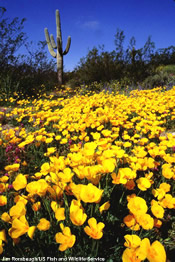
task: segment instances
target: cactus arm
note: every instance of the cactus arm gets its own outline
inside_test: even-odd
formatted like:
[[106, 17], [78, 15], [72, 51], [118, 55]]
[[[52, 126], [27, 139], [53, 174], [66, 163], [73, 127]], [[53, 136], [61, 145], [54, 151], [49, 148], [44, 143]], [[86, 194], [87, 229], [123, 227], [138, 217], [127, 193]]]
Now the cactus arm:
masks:
[[52, 47], [55, 49], [57, 48], [57, 46], [55, 42], [53, 34], [51, 34], [50, 37]]
[[56, 10], [56, 23], [57, 37], [59, 37], [62, 43], [61, 27], [60, 17], [59, 10]]
[[46, 27], [44, 31], [45, 31], [45, 36], [48, 47], [48, 49], [51, 55], [55, 58], [56, 58], [56, 53], [55, 53], [51, 44], [51, 43], [48, 30]]
[[66, 55], [69, 51], [71, 43], [71, 37], [69, 36], [67, 40], [67, 43], [65, 51], [64, 50], [63, 55]]

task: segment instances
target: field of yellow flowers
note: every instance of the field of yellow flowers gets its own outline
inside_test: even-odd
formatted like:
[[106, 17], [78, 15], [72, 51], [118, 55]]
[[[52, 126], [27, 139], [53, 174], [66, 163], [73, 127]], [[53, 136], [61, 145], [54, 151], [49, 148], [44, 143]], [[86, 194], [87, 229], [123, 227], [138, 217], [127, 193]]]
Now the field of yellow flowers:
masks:
[[175, 195], [175, 133], [175, 87], [168, 91], [158, 88], [151, 90], [132, 91], [129, 96], [118, 94], [101, 92], [97, 94], [76, 95], [66, 98], [56, 98], [52, 95], [33, 100], [23, 100], [17, 101], [16, 105], [0, 111], [0, 247], [0, 253], [2, 257], [64, 257], [88, 257], [90, 261], [105, 261], [109, 261], [138, 262], [143, 261], [158, 262], [173, 261], [173, 253], [175, 249]]

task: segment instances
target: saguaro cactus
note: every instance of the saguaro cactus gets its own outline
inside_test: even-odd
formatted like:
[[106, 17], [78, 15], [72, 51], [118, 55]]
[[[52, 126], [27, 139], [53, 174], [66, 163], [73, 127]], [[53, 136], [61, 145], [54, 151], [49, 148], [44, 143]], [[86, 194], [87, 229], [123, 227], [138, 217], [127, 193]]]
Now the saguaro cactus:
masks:
[[[50, 54], [55, 58], [57, 59], [57, 66], [58, 78], [58, 82], [59, 86], [62, 85], [63, 81], [63, 56], [67, 54], [69, 52], [71, 41], [71, 37], [69, 36], [67, 40], [67, 43], [65, 51], [63, 53], [62, 44], [63, 43], [62, 41], [61, 26], [59, 10], [56, 10], [56, 34], [57, 32], [56, 40], [56, 44], [52, 33], [49, 37], [49, 33], [47, 28], [44, 29], [45, 33], [46, 40]], [[56, 52], [53, 50], [56, 49]]]

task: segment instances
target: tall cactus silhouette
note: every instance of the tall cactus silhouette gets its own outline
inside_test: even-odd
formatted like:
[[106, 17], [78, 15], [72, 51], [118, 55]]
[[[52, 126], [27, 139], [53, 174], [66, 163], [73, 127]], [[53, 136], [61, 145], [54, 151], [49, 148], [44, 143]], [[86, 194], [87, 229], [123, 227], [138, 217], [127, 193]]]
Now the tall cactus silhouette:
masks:
[[[65, 51], [63, 53], [62, 42], [61, 26], [59, 10], [56, 10], [56, 34], [57, 32], [56, 40], [56, 44], [54, 38], [55, 37], [51, 34], [49, 37], [49, 33], [47, 28], [44, 29], [45, 33], [45, 36], [49, 51], [52, 56], [57, 59], [57, 66], [58, 78], [58, 82], [59, 86], [62, 85], [63, 81], [63, 56], [67, 54], [69, 52], [71, 41], [71, 37], [69, 36], [67, 40], [67, 43]], [[53, 50], [56, 49], [56, 52]]]

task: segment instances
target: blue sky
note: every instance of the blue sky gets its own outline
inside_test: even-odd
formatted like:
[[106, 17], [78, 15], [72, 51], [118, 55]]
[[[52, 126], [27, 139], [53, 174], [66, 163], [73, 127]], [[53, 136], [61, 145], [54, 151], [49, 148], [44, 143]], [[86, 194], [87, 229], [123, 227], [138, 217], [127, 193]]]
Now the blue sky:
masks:
[[[0, 6], [7, 8], [6, 17], [12, 18], [17, 17], [27, 19], [24, 25], [24, 30], [27, 34], [29, 41], [34, 41], [34, 43], [45, 40], [44, 29], [46, 26], [51, 34], [56, 35], [55, 10], [59, 9], [61, 18], [61, 22], [63, 42], [63, 49], [66, 45], [67, 38], [70, 34], [72, 41], [69, 53], [64, 58], [65, 71], [74, 69], [82, 57], [86, 56], [89, 50], [96, 46], [104, 44], [105, 50], [110, 51], [115, 50], [114, 39], [117, 28], [124, 30], [125, 36], [125, 46], [127, 47], [132, 36], [136, 37], [136, 48], [142, 48], [149, 35], [151, 35], [157, 49], [167, 47], [171, 45], [175, 45], [175, 1], [171, 0], [64, 0], [0, 0]], [[48, 51], [48, 57], [51, 57]], [[23, 48], [20, 52], [24, 52]]]

